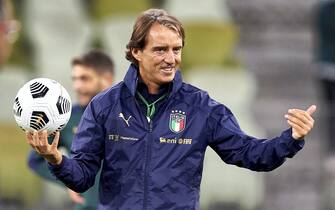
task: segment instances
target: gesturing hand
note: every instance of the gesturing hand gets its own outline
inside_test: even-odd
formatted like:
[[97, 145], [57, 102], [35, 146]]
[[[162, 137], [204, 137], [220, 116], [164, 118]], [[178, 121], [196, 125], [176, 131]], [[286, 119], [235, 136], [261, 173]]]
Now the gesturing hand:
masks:
[[53, 140], [52, 144], [48, 144], [48, 138], [47, 131], [34, 131], [33, 133], [31, 132], [26, 132], [26, 136], [28, 144], [30, 144], [33, 149], [39, 154], [52, 164], [56, 164], [57, 165], [61, 163], [62, 159], [62, 155], [60, 151], [58, 150], [59, 136], [59, 132], [57, 132]]
[[305, 111], [306, 110], [294, 109], [289, 109], [287, 114], [285, 114], [285, 118], [287, 119], [287, 123], [292, 127], [292, 137], [297, 140], [304, 138], [310, 131], [313, 128], [314, 124], [314, 120], [311, 116], [316, 110], [316, 106], [312, 105]]

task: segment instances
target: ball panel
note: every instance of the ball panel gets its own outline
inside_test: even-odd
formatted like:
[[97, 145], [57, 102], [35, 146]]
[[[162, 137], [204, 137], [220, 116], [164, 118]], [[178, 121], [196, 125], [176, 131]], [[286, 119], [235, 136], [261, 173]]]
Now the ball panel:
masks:
[[71, 104], [70, 106], [70, 101], [65, 98], [61, 96], [59, 96], [58, 99], [56, 106], [57, 106], [58, 112], [59, 114], [63, 114], [69, 112], [71, 107], [70, 108]]
[[14, 115], [15, 115], [19, 117], [21, 116], [22, 112], [22, 108], [18, 98], [17, 96], [14, 101], [14, 105], [13, 109]]
[[41, 98], [45, 96], [49, 90], [49, 88], [41, 83], [39, 82], [34, 82], [34, 83], [30, 85], [30, 91], [31, 93], [33, 98]]
[[49, 119], [45, 113], [41, 111], [33, 111], [30, 120], [30, 127], [31, 127], [36, 130], [40, 130], [44, 128], [45, 126], [49, 121]]

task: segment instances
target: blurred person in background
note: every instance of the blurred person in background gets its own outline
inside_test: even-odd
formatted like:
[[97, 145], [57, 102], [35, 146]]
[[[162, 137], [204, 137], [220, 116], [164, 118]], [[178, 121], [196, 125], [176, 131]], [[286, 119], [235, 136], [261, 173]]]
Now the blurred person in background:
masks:
[[100, 198], [99, 209], [199, 209], [199, 194], [205, 150], [209, 146], [227, 163], [257, 171], [269, 171], [281, 166], [288, 157], [292, 157], [304, 146], [304, 138], [312, 129], [314, 121], [311, 115], [316, 111], [316, 106], [310, 106], [307, 110], [289, 109], [285, 117], [290, 128], [277, 137], [270, 139], [259, 139], [246, 135], [240, 128], [232, 112], [224, 105], [214, 100], [204, 91], [183, 82], [179, 68], [185, 36], [183, 27], [179, 20], [160, 9], [149, 9], [138, 16], [134, 25], [132, 34], [127, 46], [126, 57], [131, 63], [123, 82], [96, 96], [90, 103], [84, 113], [73, 142], [71, 150], [71, 158], [64, 156], [57, 148], [60, 133], [57, 133], [52, 143], [48, 144], [46, 131], [27, 133], [27, 141], [37, 152], [47, 160], [49, 169], [68, 187], [79, 192], [83, 192], [93, 185], [98, 171], [103, 163], [100, 179]]
[[[74, 58], [72, 61], [72, 75], [73, 87], [76, 93], [78, 104], [73, 105], [71, 117], [68, 123], [61, 133], [59, 147], [65, 148], [66, 151], [70, 151], [73, 138], [82, 115], [87, 105], [96, 94], [110, 87], [112, 84], [114, 76], [114, 62], [109, 56], [100, 51], [92, 50], [79, 57]], [[68, 189], [71, 200], [76, 204], [76, 210], [93, 210], [97, 209], [98, 203], [98, 189], [99, 181], [97, 177], [95, 181], [95, 185], [84, 193], [80, 194]], [[29, 167], [41, 177], [49, 181], [61, 184], [63, 183], [57, 181], [56, 177], [51, 174], [47, 167], [47, 164], [44, 158], [34, 151], [32, 150], [28, 158]]]
[[318, 74], [321, 85], [322, 94], [322, 98], [324, 102], [325, 106], [325, 112], [322, 116], [326, 119], [325, 123], [327, 139], [327, 142], [325, 147], [327, 156], [335, 156], [335, 141], [333, 138], [335, 135], [335, 0], [324, 0], [319, 3], [317, 7], [316, 18], [316, 26], [317, 50]]
[[2, 66], [6, 61], [9, 57], [12, 50], [12, 46], [15, 41], [16, 41], [18, 33], [20, 26], [19, 22], [14, 19], [14, 14], [12, 2], [9, 0], [0, 0], [0, 66]]

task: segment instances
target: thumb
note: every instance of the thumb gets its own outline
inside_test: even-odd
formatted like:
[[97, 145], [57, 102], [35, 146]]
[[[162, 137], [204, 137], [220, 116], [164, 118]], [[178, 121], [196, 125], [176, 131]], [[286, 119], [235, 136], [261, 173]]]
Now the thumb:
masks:
[[317, 105], [311, 105], [306, 111], [307, 113], [311, 115], [315, 112], [317, 107], [315, 106]]

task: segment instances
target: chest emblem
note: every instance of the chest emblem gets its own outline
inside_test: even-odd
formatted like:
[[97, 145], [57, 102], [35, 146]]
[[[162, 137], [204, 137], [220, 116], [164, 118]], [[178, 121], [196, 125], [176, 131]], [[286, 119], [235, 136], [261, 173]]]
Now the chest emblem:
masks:
[[175, 133], [179, 133], [183, 131], [185, 129], [186, 125], [186, 117], [185, 112], [178, 110], [173, 110], [170, 115], [169, 126], [170, 130]]

